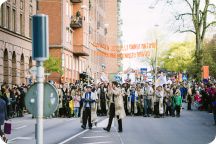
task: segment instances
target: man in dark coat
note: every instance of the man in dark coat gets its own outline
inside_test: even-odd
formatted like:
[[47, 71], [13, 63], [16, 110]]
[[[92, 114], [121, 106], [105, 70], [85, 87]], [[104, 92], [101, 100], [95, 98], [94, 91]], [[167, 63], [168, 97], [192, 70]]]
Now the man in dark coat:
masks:
[[3, 125], [5, 120], [8, 120], [7, 115], [7, 110], [6, 103], [0, 96], [0, 136], [4, 139], [2, 140], [6, 141], [6, 137], [4, 135], [3, 131], [1, 129], [1, 125]]

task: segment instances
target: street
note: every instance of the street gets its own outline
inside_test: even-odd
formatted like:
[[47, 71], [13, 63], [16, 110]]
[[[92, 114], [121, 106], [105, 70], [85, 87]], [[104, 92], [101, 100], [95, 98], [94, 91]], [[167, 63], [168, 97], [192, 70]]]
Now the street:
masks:
[[[158, 118], [156, 119], [152, 117], [148, 118], [141, 117], [141, 116], [136, 117], [127, 116], [123, 121], [123, 133], [118, 133], [117, 128], [116, 121], [112, 128], [110, 133], [106, 132], [101, 128], [106, 127], [109, 118], [103, 117], [99, 117], [99, 121], [96, 128], [95, 126], [92, 130], [88, 129], [84, 130], [80, 128], [80, 120], [77, 118], [62, 118], [44, 119], [44, 144], [207, 144], [211, 142], [216, 135], [216, 128], [213, 124], [213, 115], [206, 112], [196, 111], [189, 111], [183, 110], [180, 118], [172, 117]], [[9, 143], [20, 144], [35, 144], [34, 133], [34, 129], [35, 119], [31, 119], [31, 115], [27, 115], [23, 118], [16, 118], [11, 120], [12, 124], [12, 134], [8, 135]]]

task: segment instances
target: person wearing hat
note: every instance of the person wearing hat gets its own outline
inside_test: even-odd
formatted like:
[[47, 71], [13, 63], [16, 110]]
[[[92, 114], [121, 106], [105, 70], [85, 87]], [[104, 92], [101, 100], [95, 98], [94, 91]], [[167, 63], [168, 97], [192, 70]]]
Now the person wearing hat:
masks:
[[182, 104], [182, 100], [181, 93], [179, 89], [177, 89], [175, 93], [174, 100], [175, 104], [176, 116], [179, 117], [180, 117], [180, 113]]
[[160, 118], [160, 114], [159, 116], [160, 112], [160, 104], [162, 97], [163, 99], [163, 93], [164, 95], [163, 91], [162, 86], [158, 86], [155, 93], [156, 97], [156, 99], [154, 105], [155, 118]]
[[89, 130], [90, 129], [92, 128], [91, 115], [92, 104], [96, 102], [96, 98], [95, 93], [92, 92], [92, 88], [89, 84], [87, 87], [86, 85], [86, 92], [83, 94], [82, 99], [83, 104], [82, 113], [82, 123], [81, 127], [84, 129], [86, 129], [87, 121], [88, 121]]

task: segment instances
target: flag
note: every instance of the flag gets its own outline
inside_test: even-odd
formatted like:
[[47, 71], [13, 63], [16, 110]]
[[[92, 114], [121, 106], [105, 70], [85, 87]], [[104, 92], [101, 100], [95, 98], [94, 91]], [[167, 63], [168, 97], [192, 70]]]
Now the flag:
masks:
[[167, 83], [166, 76], [162, 75], [156, 80], [155, 86], [157, 87], [160, 86], [164, 86], [162, 85]]

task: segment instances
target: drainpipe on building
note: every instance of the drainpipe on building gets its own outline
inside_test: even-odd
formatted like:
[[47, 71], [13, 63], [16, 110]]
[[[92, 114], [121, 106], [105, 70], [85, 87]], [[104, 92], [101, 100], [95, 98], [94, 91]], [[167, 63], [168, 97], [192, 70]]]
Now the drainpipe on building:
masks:
[[[63, 7], [64, 3], [63, 5], [63, 0], [61, 0], [61, 19], [62, 17], [61, 22], [62, 25], [60, 26], [62, 27], [61, 34], [61, 47], [62, 45], [61, 52], [62, 50], [61, 54], [62, 52], [62, 58], [61, 58], [63, 73], [64, 71], [64, 66], [63, 68], [64, 58], [64, 48], [63, 35], [64, 26], [63, 23], [64, 20], [63, 15]], [[60, 82], [64, 81], [64, 77], [62, 81], [62, 79], [60, 79]]]

